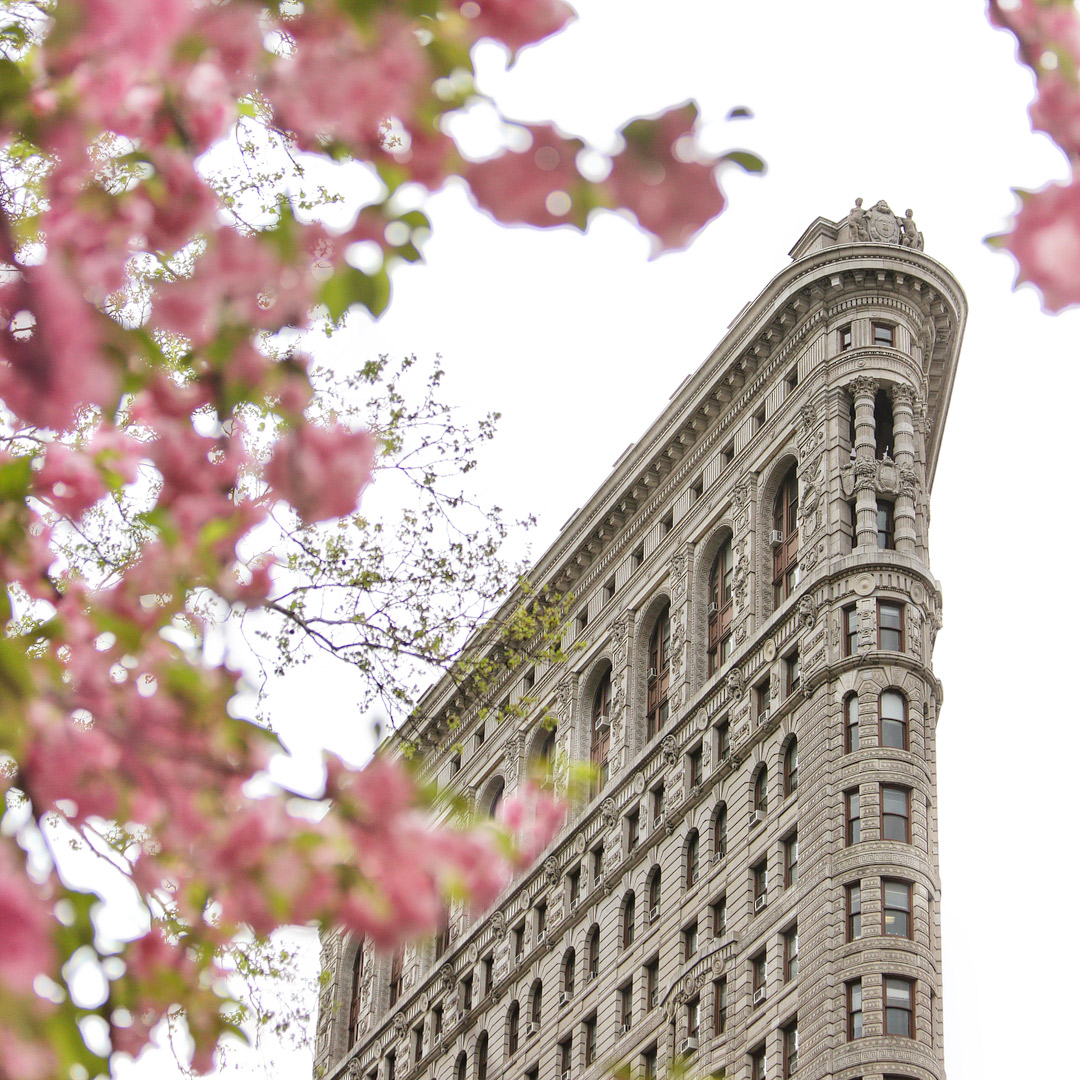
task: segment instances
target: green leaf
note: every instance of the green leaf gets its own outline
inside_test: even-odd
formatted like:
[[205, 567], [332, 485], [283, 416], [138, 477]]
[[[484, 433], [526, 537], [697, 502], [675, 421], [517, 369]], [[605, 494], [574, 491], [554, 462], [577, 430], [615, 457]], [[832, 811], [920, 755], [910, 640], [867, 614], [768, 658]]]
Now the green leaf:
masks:
[[390, 297], [390, 281], [384, 265], [372, 276], [354, 267], [346, 266], [334, 274], [324, 285], [319, 294], [319, 300], [326, 305], [332, 319], [338, 322], [352, 304], [358, 304], [364, 307], [377, 319], [387, 307]]
[[745, 171], [749, 173], [764, 173], [766, 169], [766, 164], [760, 157], [748, 151], [742, 150], [733, 150], [721, 156], [720, 161], [730, 161], [738, 165]]

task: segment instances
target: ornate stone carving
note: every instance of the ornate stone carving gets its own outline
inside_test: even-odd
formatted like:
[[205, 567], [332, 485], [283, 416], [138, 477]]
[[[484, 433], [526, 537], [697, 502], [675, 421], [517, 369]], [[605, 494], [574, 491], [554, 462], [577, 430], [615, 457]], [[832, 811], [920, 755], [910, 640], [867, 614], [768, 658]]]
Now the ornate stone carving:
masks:
[[677, 745], [674, 736], [669, 734], [662, 741], [662, 752], [664, 761], [669, 768], [677, 762]]
[[798, 617], [799, 625], [804, 629], [810, 629], [814, 626], [817, 616], [817, 605], [813, 596], [808, 593], [801, 598], [798, 607]]
[[359, 1060], [354, 1058], [349, 1064], [346, 1073], [346, 1080], [360, 1080], [363, 1075], [362, 1067]]
[[556, 712], [558, 720], [561, 724], [569, 724], [571, 717], [572, 695], [572, 686], [570, 678], [565, 678], [557, 685], [555, 694], [556, 702]]
[[633, 789], [636, 794], [641, 795], [645, 789], [645, 777], [640, 771], [634, 776]]
[[490, 925], [496, 939], [501, 939], [506, 935], [507, 927], [506, 918], [504, 914], [501, 910], [497, 910], [490, 918]]
[[670, 565], [669, 576], [673, 600], [679, 599], [684, 595], [686, 584], [685, 579], [686, 555], [684, 550], [680, 549], [673, 554]]
[[451, 964], [445, 964], [440, 968], [439, 975], [439, 993], [445, 994], [450, 992], [454, 986], [454, 973]]
[[682, 612], [675, 614], [671, 621], [670, 663], [672, 683], [677, 683], [681, 677], [683, 657], [683, 627]]
[[630, 612], [626, 612], [623, 616], [615, 620], [612, 625], [613, 655], [613, 667], [616, 671], [620, 670], [625, 666], [627, 658], [627, 643], [629, 635], [629, 629], [632, 616]]
[[518, 736], [514, 736], [508, 741], [504, 753], [503, 773], [505, 783], [507, 788], [514, 788], [518, 783], [520, 760], [520, 744]]
[[849, 212], [846, 219], [848, 227], [848, 241], [853, 243], [870, 242], [870, 236], [867, 219], [867, 212], [862, 208], [863, 199], [859, 196], [855, 201], [855, 205]]
[[730, 672], [727, 679], [727, 685], [729, 698], [736, 699], [741, 697], [745, 690], [745, 680], [742, 672], [740, 668], [734, 667]]
[[906, 405], [914, 410], [916, 400], [916, 393], [914, 388], [906, 384], [898, 383], [892, 386], [891, 391], [891, 397], [894, 407], [899, 406]]
[[902, 247], [909, 248], [922, 251], [924, 247], [924, 240], [923, 233], [918, 230], [913, 219], [913, 213], [912, 209], [907, 209], [903, 218], [897, 218], [901, 233], [900, 243]]
[[879, 200], [870, 210], [867, 215], [867, 225], [871, 241], [896, 245], [900, 244], [901, 231], [898, 218], [884, 200]]
[[405, 1037], [407, 1027], [405, 1018], [403, 1014], [399, 1012], [394, 1018], [392, 1025], [395, 1040], [399, 1041]]
[[751, 489], [751, 485], [749, 481], [745, 481], [735, 486], [732, 493], [733, 501], [736, 510], [740, 510], [744, 508], [749, 501]]
[[702, 764], [707, 767], [711, 764], [711, 739], [705, 739], [702, 743]]
[[748, 587], [749, 561], [744, 552], [740, 552], [736, 561], [734, 569], [733, 592], [737, 608], [741, 610], [745, 607]]
[[916, 471], [913, 467], [906, 465], [898, 467], [898, 494], [905, 496], [914, 500], [917, 494], [918, 478]]
[[800, 409], [800, 418], [802, 425], [802, 436], [805, 437], [811, 433], [817, 422], [817, 410], [812, 402], [806, 402]]
[[860, 375], [852, 379], [848, 385], [855, 401], [861, 398], [868, 398], [872, 400], [876, 394], [878, 387], [878, 383], [876, 379], [870, 376]]
[[604, 828], [609, 828], [615, 823], [617, 816], [617, 808], [614, 799], [609, 797], [604, 800], [601, 807], [601, 817]]
[[556, 885], [558, 883], [560, 875], [559, 865], [554, 856], [550, 856], [545, 860], [543, 869], [545, 884], [549, 887]]

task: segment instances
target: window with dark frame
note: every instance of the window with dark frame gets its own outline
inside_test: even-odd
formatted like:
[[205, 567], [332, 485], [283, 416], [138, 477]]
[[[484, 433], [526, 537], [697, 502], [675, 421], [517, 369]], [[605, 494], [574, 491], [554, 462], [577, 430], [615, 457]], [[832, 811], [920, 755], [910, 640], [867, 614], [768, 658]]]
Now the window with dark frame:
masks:
[[701, 742], [699, 743], [687, 754], [687, 768], [689, 784], [691, 788], [699, 786], [703, 779], [703, 755]]
[[633, 852], [637, 848], [640, 837], [640, 811], [636, 809], [627, 816], [627, 847], [629, 852]]
[[477, 1041], [475, 1054], [476, 1066], [476, 1080], [487, 1080], [488, 1046], [488, 1037], [486, 1031], [479, 1036]]
[[712, 916], [713, 936], [717, 938], [725, 936], [727, 929], [726, 895], [723, 895], [712, 904]]
[[599, 926], [594, 926], [591, 930], [587, 942], [587, 956], [589, 977], [595, 979], [598, 975], [599, 953]]
[[792, 393], [797, 387], [799, 379], [797, 364], [788, 374], [785, 380], [786, 395]]
[[575, 990], [576, 972], [576, 954], [574, 949], [570, 947], [565, 954], [563, 968], [563, 989], [569, 995], [573, 995]]
[[768, 885], [767, 874], [767, 859], [764, 858], [751, 867], [755, 908], [758, 906], [758, 901], [767, 897], [767, 889]]
[[576, 621], [576, 630], [578, 637], [582, 634], [588, 626], [589, 618], [588, 608], [586, 605], [578, 614]]
[[353, 1045], [359, 1040], [361, 1033], [360, 1027], [361, 1019], [361, 1001], [363, 981], [364, 959], [364, 939], [360, 938], [353, 961], [352, 986], [349, 1027], [349, 1046]]
[[726, 804], [721, 804], [716, 813], [714, 825], [714, 852], [716, 860], [723, 860], [727, 854], [727, 815]]
[[622, 944], [625, 949], [629, 947], [634, 943], [636, 928], [636, 899], [632, 891], [625, 896], [624, 903], [622, 929]]
[[910, 791], [906, 788], [887, 785], [881, 785], [881, 839], [907, 843], [911, 843], [910, 824]]
[[404, 959], [403, 949], [399, 948], [393, 953], [391, 965], [389, 1003], [391, 1007], [397, 1003], [403, 991]]
[[908, 736], [907, 703], [903, 694], [894, 689], [886, 689], [879, 697], [879, 742], [881, 746], [905, 750], [909, 748]]
[[597, 1019], [595, 1013], [584, 1021], [584, 1062], [586, 1067], [590, 1066], [594, 1063], [596, 1054]]
[[722, 468], [725, 469], [730, 466], [733, 462], [735, 454], [734, 442], [732, 441], [722, 450], [721, 459]]
[[580, 889], [581, 869], [580, 864], [570, 871], [568, 875], [569, 895], [569, 902], [572, 910], [577, 904], [580, 896]]
[[852, 789], [844, 792], [845, 822], [845, 846], [852, 846], [860, 842], [861, 832], [861, 822], [860, 793], [858, 789]]
[[881, 322], [873, 322], [873, 341], [875, 345], [879, 345], [892, 347], [894, 343], [894, 325]]
[[759, 769], [755, 777], [754, 786], [754, 809], [764, 816], [768, 812], [768, 771], [766, 766], [762, 765]]
[[565, 1077], [569, 1076], [571, 1072], [572, 1056], [572, 1035], [561, 1041], [558, 1045], [558, 1055], [560, 1076]]
[[755, 719], [762, 720], [769, 711], [771, 706], [771, 679], [767, 677], [764, 681], [755, 686]]
[[788, 1080], [796, 1074], [798, 1067], [798, 1023], [797, 1018], [787, 1024], [782, 1030], [783, 1060], [783, 1074], [784, 1080]]
[[714, 1034], [724, 1034], [727, 1029], [727, 978], [722, 978], [714, 984]]
[[691, 830], [687, 840], [686, 849], [686, 887], [691, 888], [697, 883], [699, 875], [699, 833], [695, 830]]
[[912, 883], [898, 880], [882, 879], [882, 931], [884, 936], [892, 936], [910, 939], [912, 935]]
[[455, 1080], [466, 1080], [467, 1076], [467, 1055], [463, 1052], [458, 1057], [455, 1068]]
[[851, 605], [843, 609], [844, 625], [844, 657], [849, 657], [857, 655], [858, 649], [858, 614], [856, 605]]
[[511, 1005], [508, 1012], [507, 1029], [507, 1041], [508, 1055], [511, 1056], [517, 1052], [519, 1043], [520, 1009], [519, 1003], [515, 1000]]
[[669, 710], [668, 695], [670, 679], [671, 624], [669, 607], [665, 606], [656, 621], [650, 638], [647, 680], [647, 738], [651, 739], [662, 729], [668, 718]]
[[657, 1076], [657, 1064], [658, 1054], [657, 1047], [654, 1045], [642, 1053], [642, 1068], [643, 1080], [656, 1080]]
[[654, 957], [646, 966], [646, 1011], [650, 1011], [656, 1007], [658, 1003], [659, 981], [659, 957]]
[[537, 979], [533, 985], [530, 1006], [530, 1019], [532, 1023], [539, 1025], [541, 1021], [542, 1013], [542, 1008], [543, 988], [541, 980]]
[[386, 1056], [385, 1080], [395, 1080], [396, 1072], [396, 1052], [390, 1051]]
[[660, 521], [660, 537], [664, 538], [672, 531], [674, 522], [673, 515], [673, 511], [669, 511], [667, 515]]
[[862, 991], [861, 978], [846, 983], [847, 1011], [847, 1037], [850, 1042], [863, 1036]]
[[540, 936], [546, 933], [547, 927], [547, 901], [540, 901], [535, 906], [535, 920], [537, 936], [537, 940], [540, 941]]
[[489, 954], [481, 960], [481, 968], [483, 979], [483, 995], [486, 996], [491, 993], [494, 987], [494, 958], [493, 954]]
[[704, 476], [701, 473], [690, 486], [690, 497], [691, 505], [700, 499], [704, 490]]
[[664, 813], [665, 803], [665, 792], [664, 785], [662, 783], [654, 787], [651, 792], [652, 798], [652, 823], [654, 827], [662, 821]]
[[884, 979], [884, 988], [885, 1034], [914, 1038], [914, 983], [908, 978], [886, 975]]
[[798, 785], [798, 745], [797, 738], [793, 737], [790, 741], [786, 750], [784, 760], [784, 792], [785, 798], [789, 797], [797, 791]]
[[624, 1030], [629, 1030], [632, 1025], [633, 1013], [632, 1001], [633, 995], [633, 991], [632, 982], [628, 982], [619, 988], [619, 1020], [620, 1024]]
[[785, 678], [785, 697], [789, 696], [797, 691], [800, 685], [800, 661], [798, 649], [785, 658], [784, 664]]
[[432, 1035], [433, 1041], [438, 1039], [441, 1036], [443, 1028], [443, 1008], [441, 1004], [432, 1008]]
[[602, 843], [592, 849], [592, 861], [593, 883], [594, 887], [599, 886], [603, 878], [603, 868], [604, 848]]
[[730, 723], [727, 719], [716, 726], [717, 738], [717, 758], [719, 762], [723, 762], [729, 758], [731, 750], [730, 737]]
[[798, 834], [794, 832], [784, 839], [785, 866], [784, 875], [784, 888], [789, 888], [798, 883]]
[[751, 1080], [767, 1080], [766, 1063], [766, 1047], [762, 1045], [751, 1052]]
[[851, 348], [853, 339], [852, 334], [852, 325], [849, 324], [840, 328], [838, 332], [839, 346], [839, 351], [845, 351]]
[[422, 1019], [419, 1024], [413, 1029], [413, 1035], [414, 1061], [419, 1062], [424, 1056], [424, 1022]]
[[658, 866], [651, 875], [649, 879], [649, 895], [650, 921], [653, 917], [652, 912], [659, 913], [661, 899], [662, 877], [661, 869]]
[[772, 579], [774, 607], [778, 608], [791, 596], [799, 580], [798, 556], [799, 546], [798, 511], [798, 480], [794, 464], [784, 477], [774, 503], [773, 518], [773, 567]]
[[887, 390], [881, 388], [875, 394], [874, 405], [875, 454], [878, 460], [884, 459], [893, 447], [894, 429], [894, 419], [891, 399]]
[[729, 538], [722, 545], [711, 567], [708, 586], [707, 641], [707, 676], [712, 677], [730, 658], [733, 646], [732, 627], [733, 601], [733, 547]]
[[852, 753], [860, 749], [859, 704], [858, 695], [852, 692], [844, 700], [845, 732], [845, 753]]
[[593, 697], [592, 710], [592, 724], [590, 748], [590, 763], [592, 770], [592, 795], [598, 794], [605, 787], [609, 773], [610, 729], [611, 672], [609, 667], [604, 673]]
[[902, 652], [904, 647], [903, 642], [903, 605], [894, 602], [878, 601], [878, 650]]
[[845, 886], [846, 928], [846, 939], [848, 943], [861, 938], [861, 882], [856, 882]]
[[698, 945], [698, 922], [695, 920], [684, 928], [682, 935], [683, 939], [683, 948], [684, 960], [688, 961], [697, 953]]
[[[767, 970], [767, 959], [765, 949], [761, 951], [752, 957], [750, 961], [752, 980], [752, 989], [754, 997], [758, 999], [758, 992], [766, 988]], [[754, 1004], [760, 1004], [760, 1000]]]
[[695, 997], [688, 1002], [687, 1001], [686, 1010], [687, 1038], [698, 1039], [700, 1034], [700, 997]]
[[895, 549], [894, 524], [894, 504], [890, 501], [879, 499], [877, 501], [876, 521], [877, 537], [877, 547], [881, 550], [891, 550]]
[[465, 1011], [470, 1011], [473, 1005], [473, 978], [472, 974], [467, 974], [461, 981], [461, 998], [462, 1006]]
[[796, 925], [785, 932], [783, 940], [784, 952], [784, 981], [789, 982], [798, 976], [798, 930]]

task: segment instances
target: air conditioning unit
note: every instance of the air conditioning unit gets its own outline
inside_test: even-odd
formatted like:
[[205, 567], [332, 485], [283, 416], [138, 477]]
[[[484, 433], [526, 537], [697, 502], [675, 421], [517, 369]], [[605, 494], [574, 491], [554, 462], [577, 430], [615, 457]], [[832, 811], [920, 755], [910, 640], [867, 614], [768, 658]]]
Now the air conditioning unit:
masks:
[[630, 1032], [632, 1027], [632, 1019], [625, 1019], [622, 1024], [622, 1031], [624, 1034]]
[[561, 1076], [561, 1080], [571, 1080], [571, 1070], [567, 1069], [562, 1072]]
[[718, 613], [719, 609], [718, 603], [712, 602], [708, 604], [708, 615], [712, 616]]
[[610, 728], [610, 723], [609, 719], [605, 714], [596, 719], [595, 726], [596, 730], [601, 733], [606, 733]]
[[579, 905], [580, 899], [577, 895], [570, 900], [569, 908], [571, 912], [575, 911]]
[[649, 920], [650, 924], [658, 920], [660, 914], [660, 910], [658, 906], [652, 906], [649, 911]]
[[753, 996], [753, 1004], [756, 1006], [764, 1002], [766, 997], [766, 988], [763, 986], [755, 990]]
[[558, 995], [558, 1003], [560, 1007], [565, 1006], [571, 999], [572, 993], [568, 991], [560, 991]]
[[654, 817], [653, 824], [654, 828], [659, 826], [663, 824], [664, 818], [664, 811], [659, 811]]
[[763, 893], [757, 897], [755, 901], [755, 912], [759, 912], [765, 908], [767, 904], [767, 893]]
[[656, 678], [658, 673], [656, 668], [650, 667], [647, 671], [647, 679], [651, 680]]
[[454, 1023], [463, 1023], [467, 1015], [467, 1010], [462, 1008], [457, 1010], [454, 1016]]
[[593, 878], [593, 888], [599, 888], [602, 884], [603, 880], [603, 876], [602, 872], [595, 874]]
[[530, 1021], [525, 1024], [525, 1037], [528, 1038], [534, 1037], [539, 1031], [539, 1024], [532, 1021]]
[[586, 985], [592, 981], [597, 977], [597, 973], [593, 971], [587, 971], [585, 977]]
[[537, 934], [537, 938], [536, 942], [537, 946], [543, 945], [546, 941], [547, 937], [547, 933], [546, 930], [540, 930]]
[[756, 810], [751, 813], [749, 823], [751, 827], [757, 826], [763, 822], [765, 817], [765, 812], [758, 810]]
[[769, 537], [769, 541], [772, 546], [776, 547], [784, 543], [783, 533], [779, 530], [774, 529], [770, 531]]
[[699, 1044], [698, 1038], [694, 1036], [689, 1036], [682, 1040], [680, 1046], [680, 1054], [686, 1055], [697, 1051]]
[[765, 708], [758, 714], [758, 724], [763, 725], [768, 723], [771, 715], [771, 708]]

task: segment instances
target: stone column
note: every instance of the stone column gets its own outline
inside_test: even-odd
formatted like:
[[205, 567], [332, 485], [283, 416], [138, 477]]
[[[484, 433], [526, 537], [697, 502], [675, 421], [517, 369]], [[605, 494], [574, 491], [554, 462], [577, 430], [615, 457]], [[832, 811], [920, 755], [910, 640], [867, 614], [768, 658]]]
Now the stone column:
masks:
[[914, 390], [909, 386], [898, 384], [892, 388], [894, 455], [899, 478], [899, 489], [894, 512], [894, 526], [895, 548], [899, 551], [914, 552], [916, 548], [916, 513], [915, 504], [917, 485], [917, 475], [915, 467], [914, 421], [913, 412], [915, 397]]
[[852, 381], [850, 386], [855, 406], [855, 448], [856, 456], [854, 464], [856, 500], [856, 548], [877, 547], [877, 507], [874, 483], [877, 469], [875, 457], [876, 449], [874, 415], [874, 402], [879, 383], [874, 379], [866, 376], [859, 376]]

